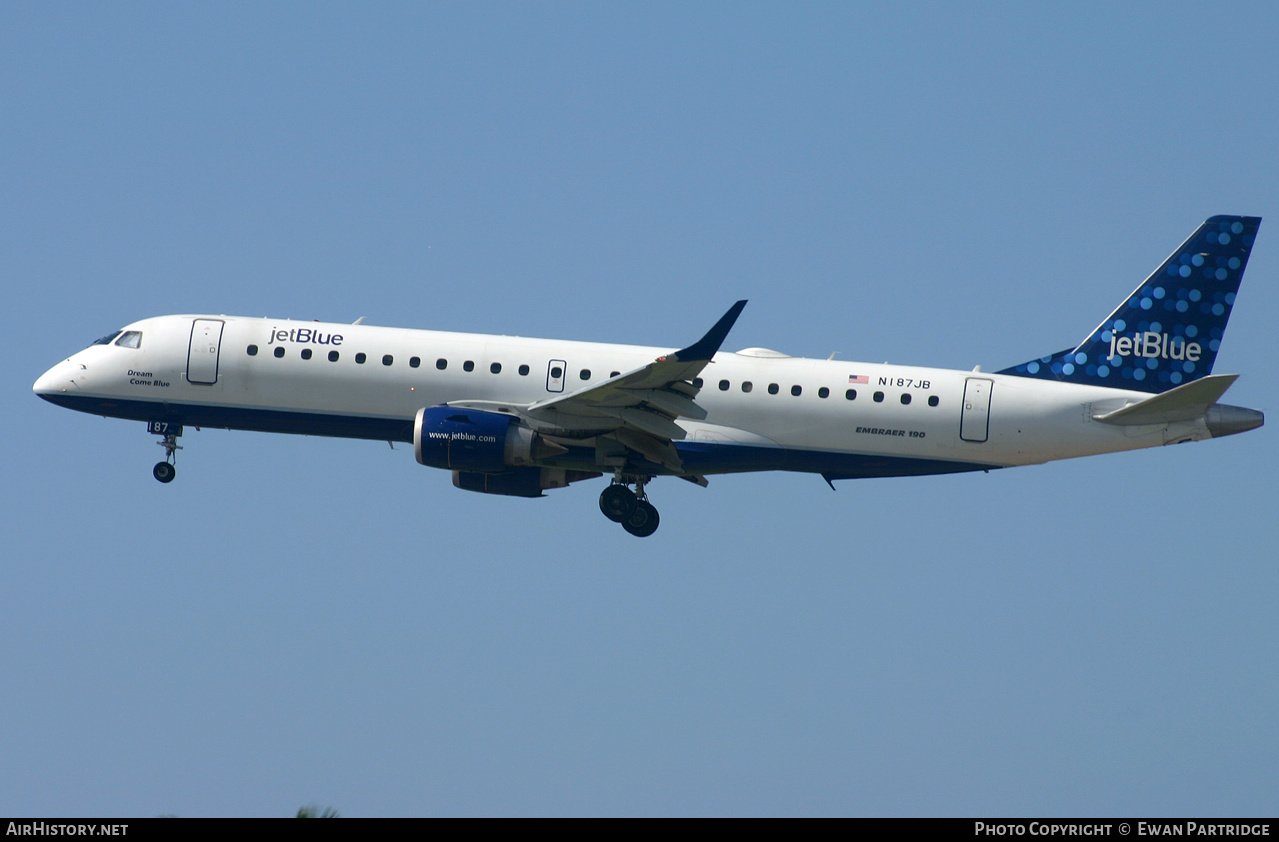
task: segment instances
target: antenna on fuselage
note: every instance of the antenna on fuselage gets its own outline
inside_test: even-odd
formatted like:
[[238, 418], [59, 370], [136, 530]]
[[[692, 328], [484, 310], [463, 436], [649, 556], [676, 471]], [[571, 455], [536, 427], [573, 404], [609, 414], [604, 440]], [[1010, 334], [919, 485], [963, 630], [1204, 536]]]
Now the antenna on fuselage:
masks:
[[365, 318], [365, 316], [362, 316], [358, 318], [351, 324], [356, 325], [361, 325]]

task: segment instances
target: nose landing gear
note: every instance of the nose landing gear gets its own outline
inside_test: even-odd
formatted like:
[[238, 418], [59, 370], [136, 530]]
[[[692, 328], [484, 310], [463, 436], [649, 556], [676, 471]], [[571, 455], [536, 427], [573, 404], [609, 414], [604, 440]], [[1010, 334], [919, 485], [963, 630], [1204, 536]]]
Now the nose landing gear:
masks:
[[156, 443], [165, 448], [165, 461], [156, 463], [153, 469], [153, 475], [160, 483], [169, 483], [176, 477], [175, 459], [176, 451], [183, 448], [177, 444], [177, 439], [182, 433], [181, 426], [168, 424], [167, 422], [148, 422], [148, 432], [159, 433], [165, 437]]
[[[643, 488], [651, 478], [646, 476], [628, 476], [620, 474], [601, 494], [599, 504], [602, 512], [608, 519], [621, 524], [628, 533], [638, 537], [647, 537], [657, 530], [660, 520], [657, 509], [649, 502]], [[633, 493], [628, 487], [633, 482], [637, 489]]]

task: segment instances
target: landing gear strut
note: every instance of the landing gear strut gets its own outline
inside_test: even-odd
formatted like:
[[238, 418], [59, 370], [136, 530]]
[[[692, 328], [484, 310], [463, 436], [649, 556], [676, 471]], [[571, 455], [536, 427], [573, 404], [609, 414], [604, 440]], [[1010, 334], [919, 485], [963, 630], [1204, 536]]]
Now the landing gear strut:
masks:
[[153, 469], [153, 477], [162, 483], [169, 483], [176, 477], [175, 459], [176, 451], [183, 448], [177, 444], [177, 439], [182, 433], [182, 427], [159, 422], [149, 422], [147, 431], [161, 433], [164, 437], [158, 444], [165, 448], [165, 461], [157, 462]]
[[[599, 504], [604, 515], [612, 521], [620, 523], [627, 532], [638, 537], [646, 537], [654, 533], [658, 527], [660, 519], [657, 509], [649, 502], [643, 488], [651, 478], [646, 476], [628, 476], [620, 474], [601, 494]], [[633, 493], [628, 487], [633, 482], [637, 489]]]

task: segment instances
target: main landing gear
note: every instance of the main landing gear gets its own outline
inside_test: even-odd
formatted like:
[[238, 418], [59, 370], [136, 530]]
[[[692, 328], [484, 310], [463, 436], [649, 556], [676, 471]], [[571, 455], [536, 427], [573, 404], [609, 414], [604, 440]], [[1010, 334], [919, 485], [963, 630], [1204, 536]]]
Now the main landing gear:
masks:
[[[640, 476], [629, 477], [620, 474], [600, 495], [600, 509], [609, 520], [620, 523], [627, 532], [638, 537], [647, 537], [657, 530], [660, 520], [657, 509], [648, 501], [643, 487], [652, 477]], [[637, 488], [633, 493], [628, 486], [633, 482]]]
[[183, 448], [177, 444], [177, 439], [182, 433], [182, 427], [162, 422], [148, 422], [148, 432], [159, 433], [165, 437], [156, 443], [165, 448], [165, 461], [157, 462], [153, 469], [153, 475], [160, 483], [169, 483], [176, 477], [175, 459], [176, 451]]

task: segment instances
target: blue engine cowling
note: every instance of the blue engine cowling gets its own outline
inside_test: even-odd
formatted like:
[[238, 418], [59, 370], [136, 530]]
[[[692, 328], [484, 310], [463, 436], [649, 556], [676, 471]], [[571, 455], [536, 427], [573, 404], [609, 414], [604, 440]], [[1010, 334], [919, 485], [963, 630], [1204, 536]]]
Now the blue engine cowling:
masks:
[[484, 473], [501, 473], [514, 466], [526, 465], [531, 462], [535, 434], [510, 416], [490, 412], [438, 406], [419, 409], [414, 423], [414, 448], [417, 462], [432, 467]]
[[455, 486], [463, 489], [510, 496], [533, 497], [541, 496], [544, 489], [565, 487], [570, 482], [601, 476], [598, 472], [539, 466], [537, 462], [569, 453], [568, 448], [547, 440], [512, 416], [479, 410], [437, 406], [419, 409], [414, 422], [414, 455], [420, 464], [452, 470]]

